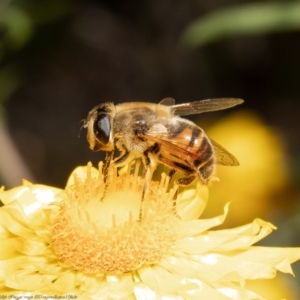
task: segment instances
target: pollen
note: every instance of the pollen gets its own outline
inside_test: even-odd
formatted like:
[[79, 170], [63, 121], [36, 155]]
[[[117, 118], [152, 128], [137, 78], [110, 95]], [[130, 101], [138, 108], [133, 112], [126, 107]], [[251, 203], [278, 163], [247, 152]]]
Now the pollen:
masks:
[[[74, 270], [92, 274], [99, 273], [122, 273], [134, 270], [144, 265], [157, 263], [162, 257], [168, 254], [176, 238], [178, 219], [175, 209], [174, 200], [177, 187], [169, 189], [169, 177], [163, 174], [159, 182], [150, 181], [144, 198], [141, 202], [144, 179], [138, 175], [139, 161], [132, 172], [128, 171], [119, 176], [113, 174], [106, 185], [103, 180], [102, 172], [103, 164], [99, 164], [99, 171], [96, 176], [92, 176], [92, 166], [88, 163], [86, 178], [82, 180], [74, 174], [74, 184], [66, 188], [58, 214], [52, 226], [51, 235], [53, 248], [59, 260]], [[110, 174], [115, 172], [109, 169]]]

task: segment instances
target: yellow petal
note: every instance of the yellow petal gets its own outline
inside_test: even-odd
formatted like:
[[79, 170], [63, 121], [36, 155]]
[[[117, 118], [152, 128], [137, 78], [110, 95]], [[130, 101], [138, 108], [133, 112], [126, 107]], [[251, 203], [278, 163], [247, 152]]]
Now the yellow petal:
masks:
[[35, 240], [25, 239], [20, 237], [14, 239], [14, 248], [16, 248], [17, 249], [19, 253], [21, 253], [25, 254], [29, 256], [42, 255], [47, 255], [49, 251], [48, 250], [49, 246], [46, 242]]
[[282, 272], [289, 273], [293, 274], [291, 269], [290, 264], [300, 259], [300, 248], [287, 248], [265, 247], [257, 247], [249, 247], [246, 251], [242, 251], [232, 255], [232, 264], [241, 275], [244, 278], [250, 279], [265, 278], [271, 278], [275, 275], [277, 270], [280, 270]]
[[[87, 171], [88, 166], [79, 166], [73, 170], [67, 181], [67, 182], [66, 186], [70, 186], [74, 184], [74, 175], [78, 177], [81, 181], [84, 181], [87, 177], [88, 172]], [[98, 178], [99, 174], [99, 170], [94, 167], [91, 167], [91, 178]], [[99, 175], [102, 176], [102, 174]]]
[[9, 231], [6, 227], [1, 216], [1, 208], [0, 210], [0, 241], [1, 241], [10, 237], [11, 237], [11, 233]]
[[[181, 218], [177, 218], [172, 205], [175, 192], [167, 199], [176, 224], [171, 243], [164, 254], [155, 260], [146, 262], [121, 274], [103, 273], [86, 274], [86, 271], [73, 270], [70, 264], [58, 260], [49, 233], [62, 205], [55, 205], [68, 195], [59, 189], [24, 182], [24, 186], [8, 191], [0, 191], [0, 196], [4, 196], [6, 205], [0, 208], [0, 237], [1, 241], [0, 260], [0, 291], [6, 294], [15, 291], [12, 295], [52, 295], [78, 295], [80, 299], [103, 300], [113, 299], [134, 300], [155, 299], [168, 300], [229, 299], [242, 300], [263, 298], [248, 290], [245, 283], [250, 279], [275, 277], [277, 271], [292, 273], [291, 263], [300, 258], [300, 248], [272, 248], [251, 246], [275, 229], [273, 225], [258, 219], [249, 224], [233, 229], [211, 231], [212, 227], [222, 224], [227, 214], [229, 204], [225, 206], [223, 214], [215, 218], [198, 220], [206, 204], [208, 195], [207, 188], [199, 184], [178, 194], [177, 211]], [[68, 186], [74, 184], [74, 176], [82, 178], [91, 177], [96, 179], [99, 175], [99, 170], [91, 169], [87, 176], [86, 166], [75, 169], [68, 182]], [[71, 199], [70, 206], [78, 208], [77, 200], [86, 205], [88, 199], [82, 199], [81, 193], [74, 193], [75, 197]], [[133, 224], [139, 227], [146, 226], [157, 215], [151, 216], [149, 212], [142, 222], [131, 220]], [[120, 188], [131, 190], [136, 179], [130, 181], [126, 186], [120, 180]], [[128, 244], [123, 244], [125, 237], [118, 245], [128, 249]], [[162, 201], [166, 198], [159, 192], [156, 197]], [[73, 210], [69, 216], [76, 226]], [[99, 216], [99, 210], [93, 209], [97, 221]], [[87, 213], [83, 206], [77, 214]], [[87, 221], [94, 224], [92, 213]], [[133, 259], [136, 262], [136, 252], [132, 251]], [[120, 208], [118, 201], [111, 206]], [[73, 242], [77, 250], [78, 238]], [[122, 250], [119, 262], [124, 258]], [[160, 213], [163, 206], [157, 205]], [[147, 258], [154, 252], [148, 251]], [[161, 219], [167, 219], [164, 212]], [[107, 227], [107, 221], [100, 226]], [[65, 206], [66, 211], [70, 211], [69, 206]], [[163, 231], [160, 224], [158, 232]], [[89, 198], [90, 189], [86, 188]], [[114, 226], [119, 225], [112, 219]], [[166, 179], [159, 185], [165, 185]], [[69, 186], [70, 191], [76, 186]], [[126, 226], [133, 226], [129, 221]], [[84, 251], [91, 251], [88, 246]], [[77, 185], [85, 184], [77, 181]], [[95, 196], [99, 195], [95, 188]], [[120, 214], [124, 214], [122, 206]], [[146, 243], [144, 237], [141, 244]], [[156, 189], [156, 183], [151, 188]], [[130, 175], [123, 174], [130, 179]], [[83, 217], [80, 222], [85, 223]], [[91, 185], [94, 180], [89, 180]], [[143, 206], [144, 210], [149, 206]], [[71, 254], [67, 250], [66, 255]]]
[[208, 200], [208, 187], [200, 183], [195, 184], [189, 187], [185, 187], [183, 191], [178, 194], [177, 201], [177, 212], [181, 219], [181, 220], [185, 221], [198, 219], [201, 215], [205, 208]]
[[102, 300], [111, 299], [118, 299], [131, 300], [129, 299], [135, 300], [133, 294], [134, 286], [132, 276], [130, 273], [126, 273], [118, 275], [108, 275], [98, 278], [94, 276], [90, 277], [89, 289], [86, 289], [87, 285], [84, 284], [83, 290], [89, 291], [90, 298], [87, 299], [104, 299]]
[[[213, 282], [240, 281], [240, 280], [264, 278], [273, 278], [278, 270], [291, 273], [290, 263], [294, 262], [300, 258], [300, 248], [292, 248], [252, 247], [246, 250], [225, 252], [224, 254], [210, 254], [196, 255], [177, 258], [169, 259], [171, 258], [164, 259], [161, 263], [165, 268], [171, 272], [180, 272], [180, 274], [186, 274], [194, 272], [195, 276], [199, 276], [201, 278], [205, 277], [206, 282]], [[232, 277], [233, 274], [238, 274], [238, 276]]]
[[7, 191], [1, 190], [0, 191], [0, 198], [4, 205], [6, 205], [11, 202], [21, 197], [24, 193], [28, 192], [29, 188], [27, 186], [21, 185], [23, 186], [16, 187]]
[[220, 216], [209, 219], [191, 220], [187, 222], [182, 222], [179, 227], [177, 235], [179, 239], [183, 237], [191, 237], [195, 235], [199, 234], [211, 228], [219, 225], [223, 223], [227, 215], [229, 207], [229, 203], [227, 203], [224, 208], [224, 214]]
[[32, 273], [32, 274], [21, 275], [17, 275], [8, 277], [5, 281], [5, 285], [10, 288], [20, 291], [32, 291], [37, 290], [43, 287], [44, 285], [42, 278], [40, 275]]
[[[291, 267], [291, 262], [293, 262], [298, 259], [294, 259], [292, 260], [294, 261], [290, 261], [293, 259], [290, 258], [286, 258], [284, 259], [275, 265], [275, 268], [284, 273], [289, 273], [293, 275], [294, 275], [294, 274]], [[298, 250], [299, 252], [300, 250], [300, 249]]]
[[54, 288], [63, 293], [66, 293], [72, 290], [74, 290], [75, 286], [75, 281], [76, 275], [72, 272], [67, 272], [58, 278], [54, 283]]
[[[155, 292], [146, 285], [144, 283], [140, 283], [135, 285], [134, 290], [135, 299], [138, 300], [146, 300], [144, 299], [151, 300], [155, 300], [164, 299], [161, 297]], [[173, 299], [176, 300], [176, 298]]]
[[107, 275], [106, 277], [106, 281], [109, 288], [108, 293], [109, 296], [113, 299], [122, 299], [132, 294], [134, 285], [133, 286], [133, 281], [132, 277], [130, 273], [123, 273], [125, 274], [117, 275]]
[[[191, 227], [188, 227], [188, 224], [183, 224], [183, 226], [180, 230], [179, 236], [174, 246], [174, 249], [187, 253], [193, 254], [202, 253], [214, 249], [214, 251], [220, 251], [242, 249], [246, 248], [260, 240], [272, 232], [275, 227], [269, 223], [259, 219], [254, 220], [252, 223], [234, 229], [213, 231], [208, 231], [203, 234], [197, 234], [197, 230], [201, 233], [200, 229], [202, 225], [211, 225], [211, 223], [219, 226], [224, 219], [229, 206], [225, 207], [225, 212], [222, 216], [208, 220], [189, 221]], [[185, 238], [181, 238], [184, 234], [184, 230], [187, 230]]]
[[221, 237], [227, 236], [228, 240], [227, 242], [215, 248], [215, 251], [231, 250], [247, 248], [265, 237], [271, 233], [276, 227], [271, 224], [260, 219], [255, 219], [252, 223], [232, 229], [226, 230], [221, 230], [213, 232], [210, 232], [210, 236], [211, 240], [214, 236]]
[[[105, 283], [105, 276], [104, 274], [101, 276], [97, 276], [97, 277], [93, 275], [84, 275], [84, 278], [80, 278], [82, 279], [78, 281], [78, 285], [80, 285], [82, 291], [86, 292], [91, 295], [99, 294], [99, 292], [105, 288], [105, 291], [107, 290]], [[106, 295], [106, 292], [104, 292], [103, 295]]]
[[228, 283], [225, 285], [219, 283], [215, 283], [214, 285], [213, 283], [213, 287], [221, 293], [227, 296], [231, 299], [238, 300], [266, 300], [266, 299], [259, 295], [251, 291], [241, 287], [239, 285], [231, 283]]
[[0, 216], [2, 220], [6, 225], [6, 229], [7, 229], [12, 233], [18, 236], [20, 236], [28, 238], [33, 238], [33, 240], [36, 236], [36, 233], [30, 228], [30, 224], [20, 205], [15, 201], [5, 206], [0, 209]]
[[[176, 273], [168, 272], [162, 268], [155, 266], [153, 267], [142, 268], [138, 270], [138, 271], [142, 281], [148, 286], [153, 293], [152, 294], [147, 290], [143, 292], [146, 294], [150, 294], [155, 300], [154, 296], [156, 292], [159, 295], [164, 295], [164, 297], [157, 299], [193, 299], [191, 300], [201, 299], [228, 300], [229, 298], [220, 293], [199, 279], [186, 278], [184, 275]], [[140, 295], [142, 292], [140, 286]]]
[[18, 253], [15, 248], [15, 242], [14, 238], [7, 238], [9, 239], [5, 239], [1, 240], [1, 243], [0, 260], [7, 259], [14, 256]]
[[25, 183], [27, 184], [11, 189], [7, 191], [0, 190], [0, 198], [2, 202], [6, 205], [15, 200], [18, 200], [24, 207], [29, 206], [32, 202], [33, 196], [35, 201], [36, 199], [41, 205], [45, 206], [54, 201], [56, 195], [62, 191], [61, 189], [39, 184]]

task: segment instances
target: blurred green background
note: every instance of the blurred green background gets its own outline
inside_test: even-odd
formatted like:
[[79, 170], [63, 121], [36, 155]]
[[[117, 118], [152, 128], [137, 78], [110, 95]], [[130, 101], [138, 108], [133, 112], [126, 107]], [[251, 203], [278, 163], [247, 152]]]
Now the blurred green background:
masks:
[[[109, 1], [73, 0], [1, 0], [0, 5], [0, 184], [8, 188], [21, 184], [22, 178], [63, 188], [70, 172], [78, 165], [82, 165], [89, 161], [96, 163], [103, 158], [103, 153], [93, 153], [89, 150], [81, 120], [85, 118], [89, 110], [101, 102], [157, 101], [169, 96], [181, 102], [220, 97], [238, 97], [246, 100], [242, 106], [230, 110], [197, 116], [192, 118], [216, 140], [237, 156], [241, 163], [240, 168], [221, 168], [217, 174], [221, 183], [214, 183], [211, 188], [211, 200], [205, 216], [209, 217], [221, 212], [225, 202], [234, 200], [226, 226], [237, 226], [261, 217], [276, 224], [280, 229], [265, 240], [265, 244], [280, 246], [300, 246], [300, 113], [300, 1], [267, 1], [209, 0], [162, 1], [154, 0]], [[298, 262], [295, 266], [297, 278], [290, 280], [285, 278], [281, 283], [284, 290], [295, 293], [289, 297], [299, 298], [300, 280], [300, 267]]]

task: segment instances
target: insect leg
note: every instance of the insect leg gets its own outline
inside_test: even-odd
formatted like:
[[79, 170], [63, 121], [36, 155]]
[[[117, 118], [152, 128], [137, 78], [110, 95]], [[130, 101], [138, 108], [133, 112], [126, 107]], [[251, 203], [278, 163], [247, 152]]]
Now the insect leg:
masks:
[[170, 182], [173, 176], [176, 172], [176, 169], [171, 169], [169, 172], [168, 176], [170, 177]]
[[148, 155], [148, 151], [145, 151], [144, 153], [143, 160], [145, 169], [144, 182], [143, 190], [142, 195], [141, 201], [144, 201], [145, 194], [148, 187], [150, 181], [155, 170], [157, 165], [154, 161], [150, 159]]
[[108, 180], [108, 173], [109, 167], [111, 163], [113, 156], [114, 152], [112, 151], [107, 151], [106, 154], [105, 161], [104, 159], [103, 172], [103, 180], [105, 185], [104, 188], [103, 197], [102, 195], [101, 201], [105, 198], [108, 187], [107, 178]]
[[108, 172], [111, 161], [113, 157], [113, 151], [108, 151], [107, 150], [105, 159], [104, 163], [103, 170], [104, 183], [108, 182], [107, 181], [108, 176]]
[[181, 186], [187, 186], [191, 184], [196, 180], [197, 176], [196, 175], [192, 175], [190, 176], [181, 178], [176, 181], [177, 184]]
[[145, 171], [144, 180], [144, 184], [142, 192], [141, 203], [141, 205], [139, 219], [141, 222], [142, 215], [142, 211], [143, 203], [145, 196], [147, 190], [149, 186], [149, 182], [150, 182], [154, 171], [155, 171], [157, 165], [155, 161], [151, 160], [148, 155], [149, 149], [144, 152], [144, 156], [142, 158], [144, 165]]
[[114, 160], [114, 164], [117, 165], [124, 163], [128, 158], [130, 154], [130, 152], [126, 149], [124, 149], [119, 157], [118, 157]]
[[[177, 199], [178, 193], [178, 189], [177, 189], [173, 197], [173, 208], [175, 213], [177, 213], [176, 207], [177, 205]], [[169, 172], [168, 176], [170, 177], [170, 181], [168, 182], [171, 182], [172, 178], [177, 171], [175, 170], [177, 169], [171, 169]]]

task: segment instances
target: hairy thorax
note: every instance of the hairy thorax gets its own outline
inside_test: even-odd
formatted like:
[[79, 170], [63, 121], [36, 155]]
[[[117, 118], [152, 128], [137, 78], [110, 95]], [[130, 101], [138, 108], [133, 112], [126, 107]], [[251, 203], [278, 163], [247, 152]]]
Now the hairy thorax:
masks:
[[120, 150], [125, 149], [130, 152], [137, 154], [141, 154], [145, 151], [151, 146], [151, 142], [147, 141], [144, 136], [149, 130], [154, 122], [155, 117], [150, 110], [144, 109], [137, 112], [131, 112], [121, 113], [116, 116], [114, 127], [114, 134], [116, 142], [116, 147]]

